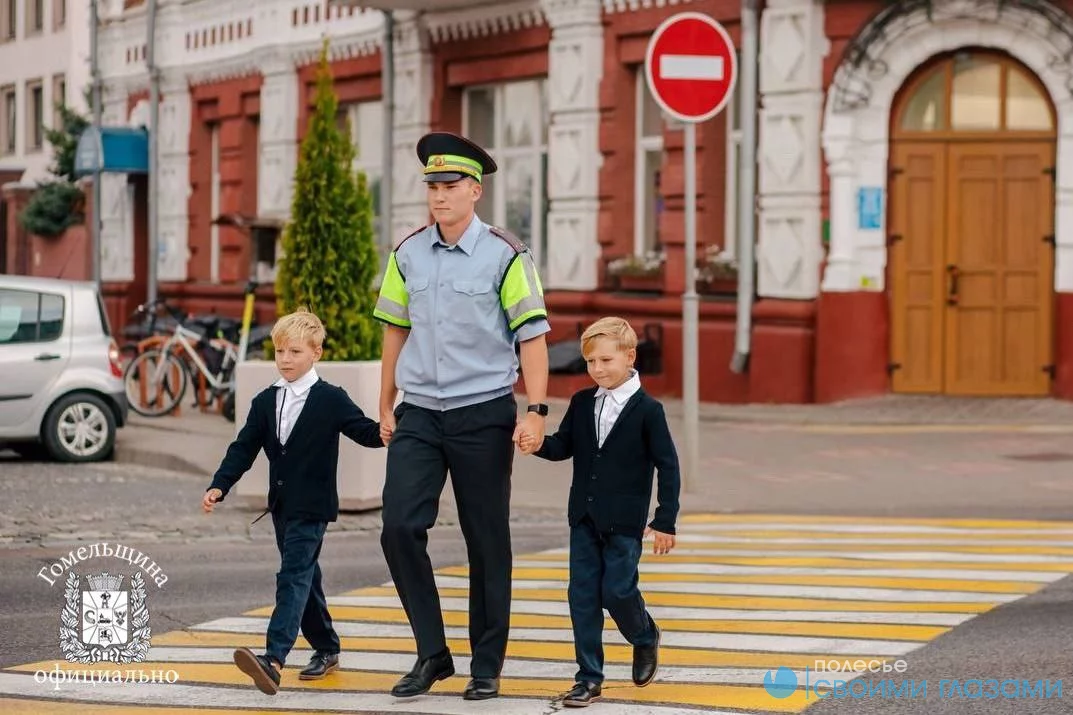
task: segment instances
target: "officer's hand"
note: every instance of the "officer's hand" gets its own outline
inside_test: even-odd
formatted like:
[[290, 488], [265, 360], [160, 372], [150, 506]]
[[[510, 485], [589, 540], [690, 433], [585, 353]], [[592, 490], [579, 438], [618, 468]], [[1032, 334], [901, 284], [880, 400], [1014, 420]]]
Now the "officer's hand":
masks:
[[380, 436], [382, 441], [385, 446], [390, 442], [396, 427], [396, 420], [393, 411], [382, 411], [380, 417]]
[[[544, 440], [545, 422], [544, 418], [534, 412], [528, 412], [525, 416], [522, 421], [517, 424], [513, 438], [514, 442], [519, 444], [525, 454], [530, 454], [538, 450], [542, 445]], [[530, 444], [531, 448], [527, 451], [521, 441], [523, 437], [531, 440]]]
[[223, 497], [222, 490], [215, 488], [211, 488], [204, 494], [202, 506], [205, 513], [211, 513], [214, 509], [216, 503]]

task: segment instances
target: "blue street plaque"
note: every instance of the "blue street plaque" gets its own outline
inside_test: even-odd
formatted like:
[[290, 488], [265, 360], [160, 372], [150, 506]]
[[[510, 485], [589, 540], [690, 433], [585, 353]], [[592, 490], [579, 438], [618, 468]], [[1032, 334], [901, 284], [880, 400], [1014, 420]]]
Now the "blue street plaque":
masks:
[[858, 211], [859, 229], [866, 230], [879, 230], [881, 227], [883, 207], [883, 193], [881, 187], [861, 187], [858, 192]]

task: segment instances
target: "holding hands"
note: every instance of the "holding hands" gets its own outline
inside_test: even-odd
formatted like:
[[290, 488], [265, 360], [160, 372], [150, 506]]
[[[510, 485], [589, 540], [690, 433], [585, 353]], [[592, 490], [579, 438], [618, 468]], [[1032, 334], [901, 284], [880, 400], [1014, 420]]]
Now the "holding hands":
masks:
[[523, 454], [529, 455], [537, 451], [542, 445], [544, 440], [545, 424], [544, 418], [532, 412], [528, 412], [523, 420], [517, 424], [513, 437], [514, 443], [518, 445]]

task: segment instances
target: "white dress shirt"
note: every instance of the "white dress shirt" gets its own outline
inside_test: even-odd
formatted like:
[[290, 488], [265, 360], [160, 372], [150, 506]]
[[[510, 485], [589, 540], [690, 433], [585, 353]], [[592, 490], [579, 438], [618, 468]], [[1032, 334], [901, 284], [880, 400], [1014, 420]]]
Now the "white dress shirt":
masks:
[[305, 374], [291, 383], [281, 378], [273, 385], [282, 389], [277, 390], [276, 400], [277, 438], [282, 445], [286, 443], [308, 397], [310, 389], [319, 379], [316, 371], [314, 367]]
[[639, 375], [635, 370], [631, 370], [631, 375], [622, 385], [610, 390], [600, 387], [595, 394], [595, 420], [598, 446], [602, 446], [626, 403], [641, 387]]

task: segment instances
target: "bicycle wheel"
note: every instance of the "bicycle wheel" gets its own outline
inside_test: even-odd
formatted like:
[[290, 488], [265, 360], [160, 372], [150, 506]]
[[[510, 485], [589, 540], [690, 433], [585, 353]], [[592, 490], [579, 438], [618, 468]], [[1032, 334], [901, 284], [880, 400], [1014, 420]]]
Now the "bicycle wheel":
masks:
[[140, 415], [154, 417], [168, 414], [180, 403], [186, 391], [188, 379], [187, 371], [182, 361], [172, 353], [163, 354], [158, 350], [149, 350], [144, 352], [128, 364], [124, 376], [125, 387], [130, 408]]

